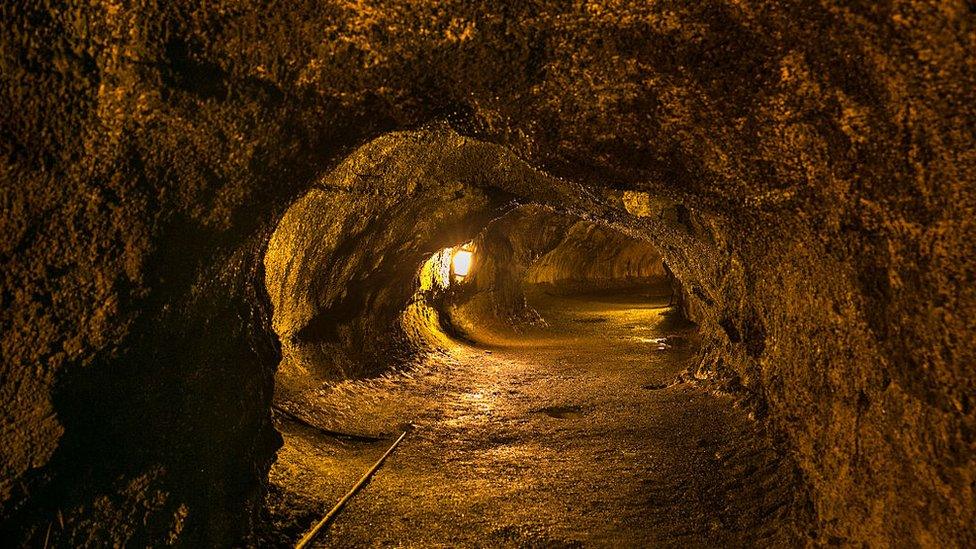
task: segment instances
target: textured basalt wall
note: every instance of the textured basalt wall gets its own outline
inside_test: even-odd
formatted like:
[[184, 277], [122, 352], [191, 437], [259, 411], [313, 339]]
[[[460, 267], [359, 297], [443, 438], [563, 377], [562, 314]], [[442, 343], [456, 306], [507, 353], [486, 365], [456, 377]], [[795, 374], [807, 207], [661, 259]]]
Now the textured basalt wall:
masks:
[[571, 226], [560, 244], [545, 255], [540, 257], [525, 274], [525, 282], [543, 284], [570, 289], [592, 289], [635, 286], [656, 280], [662, 281], [666, 278], [661, 255], [651, 243], [590, 223], [582, 222]]
[[654, 240], [686, 290], [685, 305], [711, 343], [699, 375], [734, 374], [768, 423], [787, 442], [811, 488], [816, 541], [972, 545], [976, 375], [973, 371], [976, 141], [976, 17], [973, 2], [501, 2], [376, 2], [175, 2], [132, 7], [112, 2], [12, 2], [0, 6], [0, 130], [2, 398], [0, 512], [4, 537], [40, 542], [48, 529], [58, 543], [226, 543], [244, 532], [276, 441], [267, 413], [278, 352], [262, 267], [265, 246], [285, 209], [353, 148], [384, 131], [444, 120], [463, 133], [503, 145], [535, 167], [586, 187], [593, 203], [614, 199], [625, 188], [661, 199], [632, 218], [597, 206], [588, 210]]
[[472, 240], [494, 217], [503, 216], [514, 207], [516, 196], [566, 202], [555, 197], [572, 189], [535, 171], [502, 148], [463, 138], [445, 127], [428, 131], [390, 133], [361, 147], [326, 174], [286, 211], [271, 237], [264, 261], [267, 285], [273, 309], [273, 326], [282, 343], [285, 358], [278, 371], [278, 386], [379, 374], [427, 345], [424, 337], [412, 337], [426, 320], [402, 315], [421, 290], [418, 272], [432, 253]]
[[290, 207], [272, 236], [265, 259], [267, 283], [274, 311], [273, 324], [283, 344], [285, 360], [279, 370], [279, 383], [294, 368], [311, 373], [311, 379], [350, 378], [379, 373], [405, 349], [392, 328], [417, 289], [417, 269], [433, 252], [471, 238], [505, 203], [505, 193], [468, 184], [472, 175], [487, 168], [457, 153], [459, 148], [431, 147], [422, 141], [405, 144], [392, 135], [363, 147]]

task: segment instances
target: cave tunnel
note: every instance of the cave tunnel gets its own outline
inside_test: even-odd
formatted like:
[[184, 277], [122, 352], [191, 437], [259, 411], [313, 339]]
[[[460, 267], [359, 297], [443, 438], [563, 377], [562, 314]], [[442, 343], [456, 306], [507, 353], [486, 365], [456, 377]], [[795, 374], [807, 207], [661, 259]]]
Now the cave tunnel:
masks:
[[[787, 542], [797, 514], [793, 473], [728, 394], [721, 397], [676, 381], [682, 375], [693, 376], [698, 332], [679, 305], [687, 299], [645, 224], [677, 224], [679, 205], [658, 199], [653, 212], [647, 193], [608, 192], [603, 199], [584, 195], [578, 187], [535, 173], [508, 151], [440, 130], [389, 134], [360, 148], [288, 208], [270, 238], [264, 261], [266, 282], [283, 359], [276, 372], [273, 411], [284, 443], [270, 472], [266, 517], [255, 535], [260, 545], [285, 545], [296, 540], [352, 482], [368, 457], [375, 458], [405, 424], [411, 426], [395, 472], [376, 480], [327, 536], [327, 543], [340, 546], [457, 543], [561, 544], [568, 540], [641, 546], [692, 539], [732, 542], [744, 539]], [[655, 503], [644, 490], [621, 490], [655, 478]], [[688, 455], [706, 456], [704, 462], [684, 462]], [[720, 524], [749, 536], [730, 535]]]
[[907, 2], [415, 2], [310, 0], [288, 3], [135, 4], [15, 2], [0, 9], [2, 204], [0, 540], [5, 547], [149, 546], [218, 547], [364, 546], [561, 547], [751, 546], [976, 547], [976, 323], [976, 8], [971, 1]]

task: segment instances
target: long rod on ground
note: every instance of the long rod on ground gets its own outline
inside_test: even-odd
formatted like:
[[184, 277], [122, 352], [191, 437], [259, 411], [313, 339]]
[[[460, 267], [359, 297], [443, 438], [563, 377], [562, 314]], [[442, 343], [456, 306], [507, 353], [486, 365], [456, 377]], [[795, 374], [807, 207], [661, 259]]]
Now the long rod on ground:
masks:
[[377, 461], [322, 519], [310, 530], [306, 533], [296, 545], [294, 549], [304, 549], [319, 533], [324, 528], [331, 522], [349, 500], [365, 485], [386, 459], [400, 443], [405, 437], [409, 431], [409, 429], [403, 432], [397, 439]]

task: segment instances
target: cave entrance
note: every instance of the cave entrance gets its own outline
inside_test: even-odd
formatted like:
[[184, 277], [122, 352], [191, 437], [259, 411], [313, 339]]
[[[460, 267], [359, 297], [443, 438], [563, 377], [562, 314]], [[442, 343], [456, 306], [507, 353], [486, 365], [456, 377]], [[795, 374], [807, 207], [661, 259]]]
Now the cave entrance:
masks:
[[[680, 542], [688, 537], [730, 543], [742, 540], [713, 525], [749, 520], [762, 533], [762, 521], [781, 509], [775, 486], [778, 464], [745, 416], [720, 399], [688, 384], [674, 383], [696, 354], [695, 330], [673, 307], [673, 281], [653, 243], [619, 227], [625, 204], [614, 210], [529, 169], [501, 149], [454, 137], [389, 136], [358, 151], [287, 211], [271, 238], [265, 259], [266, 282], [283, 351], [274, 393], [278, 426], [286, 441], [269, 476], [268, 516], [261, 541], [276, 544], [292, 543], [353, 484], [408, 422], [417, 427], [382, 471], [330, 527], [325, 541], [340, 545], [381, 544], [558, 545], [594, 542], [639, 545]], [[758, 473], [753, 486], [728, 484], [743, 464]]]

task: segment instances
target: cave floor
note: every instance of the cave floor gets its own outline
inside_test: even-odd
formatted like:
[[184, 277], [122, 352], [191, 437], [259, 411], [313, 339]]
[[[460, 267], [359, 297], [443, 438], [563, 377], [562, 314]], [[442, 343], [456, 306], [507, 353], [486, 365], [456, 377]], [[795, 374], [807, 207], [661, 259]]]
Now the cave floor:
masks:
[[667, 313], [667, 298], [614, 294], [565, 298], [538, 293], [531, 302], [551, 325], [509, 343], [487, 347], [462, 346], [424, 359], [411, 370], [373, 380], [344, 382], [319, 392], [303, 417], [331, 430], [360, 433], [385, 433], [384, 441], [367, 443], [337, 440], [294, 421], [280, 421], [285, 443], [270, 474], [265, 524], [259, 527], [258, 544], [286, 546], [293, 543], [337, 501], [387, 448], [407, 421], [417, 426], [317, 542], [317, 546], [562, 546], [793, 545], [798, 543], [793, 475], [745, 413], [729, 399], [687, 383], [668, 385], [696, 354], [693, 333]]

